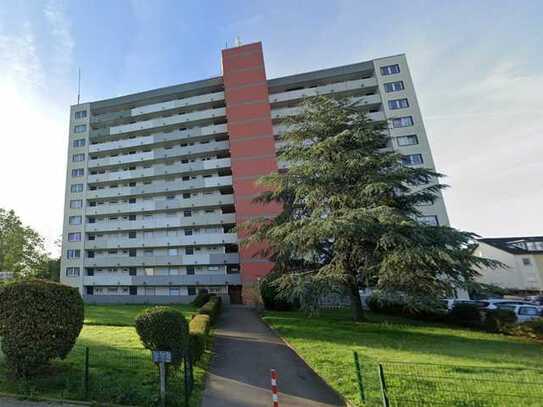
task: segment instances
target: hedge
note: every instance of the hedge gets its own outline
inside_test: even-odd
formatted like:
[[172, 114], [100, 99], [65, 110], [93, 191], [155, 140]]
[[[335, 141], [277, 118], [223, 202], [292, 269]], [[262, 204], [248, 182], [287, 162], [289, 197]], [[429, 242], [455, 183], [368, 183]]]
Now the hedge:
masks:
[[192, 319], [189, 324], [189, 346], [192, 357], [194, 361], [198, 361], [201, 357], [205, 350], [206, 346], [207, 339], [210, 327], [210, 319], [209, 315], [197, 314]]
[[474, 304], [464, 303], [459, 303], [454, 305], [448, 316], [448, 320], [453, 323], [465, 326], [472, 327], [480, 327], [482, 323], [482, 317], [481, 312], [478, 305]]
[[517, 320], [516, 314], [512, 310], [498, 309], [486, 311], [483, 325], [486, 330], [493, 332], [504, 332], [507, 326], [514, 324]]
[[222, 302], [220, 297], [212, 296], [208, 302], [198, 309], [199, 314], [209, 315], [211, 324], [214, 323], [221, 310], [221, 306]]
[[518, 324], [509, 326], [505, 328], [506, 333], [513, 335], [518, 336], [528, 337], [534, 339], [543, 340], [543, 318], [540, 318], [528, 321]]
[[150, 350], [170, 351], [172, 355], [172, 365], [180, 365], [187, 345], [189, 341], [188, 326], [186, 319], [182, 313], [172, 308], [163, 306], [156, 306], [145, 310], [138, 315], [135, 320], [136, 330], [144, 347]]
[[65, 358], [72, 349], [83, 326], [84, 314], [84, 305], [81, 297], [77, 289], [49, 281], [33, 279], [10, 282], [0, 286], [0, 335], [2, 339], [2, 350], [6, 357], [7, 367], [14, 376], [25, 377], [33, 373], [37, 373], [37, 369], [45, 365], [53, 358]]

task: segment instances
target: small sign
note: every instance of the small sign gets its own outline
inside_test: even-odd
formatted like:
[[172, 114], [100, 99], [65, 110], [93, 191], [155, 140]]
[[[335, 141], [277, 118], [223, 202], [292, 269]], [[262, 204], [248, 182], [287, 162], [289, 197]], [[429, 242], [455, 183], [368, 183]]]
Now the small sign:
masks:
[[171, 363], [171, 352], [167, 351], [152, 351], [152, 359], [154, 363]]

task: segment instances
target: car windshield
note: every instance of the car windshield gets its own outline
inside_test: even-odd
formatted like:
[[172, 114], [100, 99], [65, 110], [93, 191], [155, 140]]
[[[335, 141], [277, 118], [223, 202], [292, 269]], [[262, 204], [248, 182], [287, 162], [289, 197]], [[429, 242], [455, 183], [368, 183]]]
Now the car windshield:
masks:
[[532, 316], [537, 315], [539, 314], [537, 308], [533, 307], [520, 307], [519, 311], [519, 315], [525, 315]]

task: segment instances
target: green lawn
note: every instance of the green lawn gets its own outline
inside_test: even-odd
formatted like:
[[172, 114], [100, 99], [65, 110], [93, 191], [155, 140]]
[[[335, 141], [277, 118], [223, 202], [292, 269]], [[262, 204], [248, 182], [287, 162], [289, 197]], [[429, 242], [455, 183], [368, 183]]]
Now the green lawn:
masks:
[[[27, 383], [6, 380], [6, 370], [0, 352], [0, 392], [41, 397], [80, 400], [86, 399], [98, 402], [149, 406], [156, 405], [159, 386], [157, 368], [151, 361], [150, 352], [143, 348], [133, 325], [133, 317], [146, 306], [119, 305], [115, 306], [101, 306], [91, 305], [86, 307], [86, 322], [74, 348], [65, 360], [56, 360], [46, 369]], [[191, 399], [190, 407], [199, 406], [204, 386], [205, 375], [211, 355], [207, 351], [194, 368], [195, 387]], [[180, 372], [169, 375], [170, 406], [183, 406], [183, 376]], [[90, 369], [89, 382], [89, 392], [86, 398], [82, 391], [83, 386], [85, 351], [88, 346], [89, 352]], [[195, 310], [188, 306], [175, 306], [188, 317]]]
[[[529, 371], [524, 368], [543, 368], [543, 345], [529, 340], [468, 330], [375, 315], [368, 315], [371, 322], [352, 323], [347, 312], [326, 312], [319, 317], [309, 318], [300, 313], [286, 312], [267, 312], [263, 318], [278, 331], [322, 377], [355, 405], [382, 405], [377, 370], [378, 363], [383, 363], [386, 380], [392, 395], [412, 400], [391, 400], [391, 405], [399, 405], [501, 406], [518, 405], [520, 398], [506, 396], [515, 392], [535, 398], [531, 400], [523, 400], [523, 406], [540, 405], [543, 394], [543, 371]], [[365, 404], [360, 401], [353, 360], [353, 351], [359, 352], [362, 361], [363, 381], [369, 401]], [[521, 381], [539, 383], [535, 384], [498, 383], [499, 380], [517, 382]], [[497, 395], [506, 394], [499, 401]], [[420, 400], [434, 400], [424, 404]], [[472, 366], [477, 368], [466, 368], [458, 366]], [[518, 370], [506, 370], [501, 368], [514, 368]]]
[[[85, 324], [92, 325], [102, 325], [125, 326], [134, 326], [134, 320], [138, 313], [147, 308], [151, 307], [151, 305], [87, 305], [85, 307]], [[197, 308], [191, 305], [168, 305], [180, 311], [189, 319], [192, 314], [196, 313]]]

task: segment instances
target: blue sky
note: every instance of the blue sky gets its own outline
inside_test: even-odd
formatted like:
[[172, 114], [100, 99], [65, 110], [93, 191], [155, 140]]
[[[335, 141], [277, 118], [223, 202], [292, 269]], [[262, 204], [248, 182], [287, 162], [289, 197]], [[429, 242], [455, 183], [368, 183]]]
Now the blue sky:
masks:
[[487, 236], [528, 235], [543, 234], [543, 119], [543, 54], [540, 49], [543, 42], [543, 1], [530, 1], [293, 1], [117, 1], [3, 0], [0, 5], [0, 179], [0, 207], [15, 209], [27, 222], [46, 236], [49, 246], [61, 234], [69, 105], [76, 102], [77, 67], [82, 69], [82, 102], [220, 75], [220, 50], [239, 36], [243, 42], [263, 41], [268, 77], [273, 77], [354, 62], [406, 52], [438, 170], [449, 176], [445, 181], [452, 187], [444, 194], [452, 225]]

